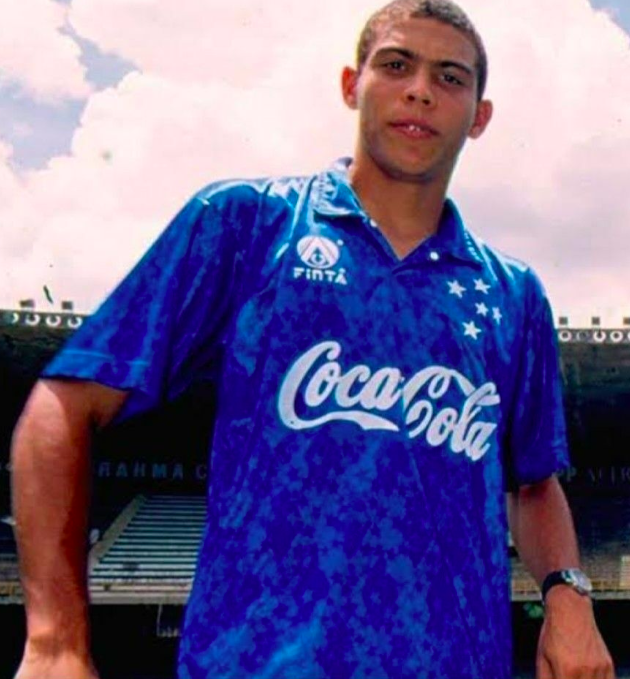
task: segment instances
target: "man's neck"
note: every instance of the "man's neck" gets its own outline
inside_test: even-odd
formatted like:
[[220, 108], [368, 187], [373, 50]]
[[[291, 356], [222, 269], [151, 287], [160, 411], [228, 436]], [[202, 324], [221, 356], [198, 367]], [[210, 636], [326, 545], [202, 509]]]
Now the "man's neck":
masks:
[[418, 246], [424, 240], [437, 232], [444, 205], [447, 182], [436, 181], [424, 183], [407, 182], [390, 178], [375, 168], [367, 168], [353, 163], [349, 169], [349, 179], [365, 211], [377, 225], [399, 258], [403, 258]]

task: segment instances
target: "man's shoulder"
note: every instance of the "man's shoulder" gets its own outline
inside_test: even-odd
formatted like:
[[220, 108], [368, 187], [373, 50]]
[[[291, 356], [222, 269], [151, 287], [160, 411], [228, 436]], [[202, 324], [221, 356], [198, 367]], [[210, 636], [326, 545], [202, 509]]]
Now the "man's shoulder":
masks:
[[224, 251], [246, 252], [250, 268], [263, 267], [270, 252], [275, 252], [290, 235], [295, 216], [309, 192], [309, 187], [316, 176], [291, 176], [228, 179], [212, 182], [197, 192], [188, 204], [192, 206], [189, 220], [195, 224], [194, 241], [203, 249], [203, 243], [210, 245], [222, 239]]
[[198, 191], [192, 199], [204, 205], [211, 205], [219, 207], [231, 207], [240, 206], [259, 207], [264, 204], [293, 204], [312, 180], [313, 176], [287, 175], [265, 177], [224, 179], [211, 182]]
[[531, 301], [546, 299], [546, 294], [544, 285], [533, 267], [528, 263], [489, 244], [482, 238], [468, 230], [470, 242], [482, 263], [496, 280], [501, 284], [505, 291], [514, 295], [527, 298]]
[[501, 249], [488, 243], [485, 239], [469, 229], [467, 229], [467, 239], [482, 262], [487, 266], [515, 274], [516, 275], [528, 275], [532, 268], [525, 261], [505, 252]]

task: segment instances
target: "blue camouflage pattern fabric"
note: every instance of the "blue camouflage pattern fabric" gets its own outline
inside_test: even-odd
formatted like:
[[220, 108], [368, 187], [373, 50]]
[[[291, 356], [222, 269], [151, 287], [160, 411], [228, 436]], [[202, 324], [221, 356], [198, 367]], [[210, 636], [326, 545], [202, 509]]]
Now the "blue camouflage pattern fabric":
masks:
[[401, 261], [362, 208], [347, 179], [347, 159], [316, 176], [218, 182], [201, 191], [187, 204], [139, 264], [46, 369], [46, 376], [76, 376], [130, 391], [122, 417], [174, 399], [198, 379], [215, 380], [219, 393], [208, 493], [208, 517], [180, 646], [179, 675], [182, 679], [509, 679], [511, 672], [511, 625], [505, 489], [545, 479], [568, 464], [555, 333], [548, 301], [535, 274], [526, 265], [495, 252], [465, 228], [453, 203], [447, 200], [438, 232]]

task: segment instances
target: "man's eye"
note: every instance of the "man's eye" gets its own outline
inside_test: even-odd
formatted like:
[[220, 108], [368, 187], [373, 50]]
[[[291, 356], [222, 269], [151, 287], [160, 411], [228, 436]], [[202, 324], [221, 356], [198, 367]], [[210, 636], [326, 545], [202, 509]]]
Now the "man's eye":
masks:
[[404, 71], [406, 67], [406, 63], [401, 60], [393, 60], [395, 61], [385, 62], [384, 67], [388, 70], [394, 71], [396, 72], [400, 72]]
[[448, 73], [444, 73], [443, 75], [442, 73], [442, 79], [449, 84], [457, 85], [459, 86], [463, 86], [464, 82], [460, 79], [452, 74]]

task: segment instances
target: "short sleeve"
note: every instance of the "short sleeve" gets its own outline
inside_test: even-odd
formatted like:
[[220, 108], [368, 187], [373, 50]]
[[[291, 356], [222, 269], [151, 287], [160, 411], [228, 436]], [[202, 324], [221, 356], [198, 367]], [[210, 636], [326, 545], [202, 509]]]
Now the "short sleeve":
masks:
[[225, 195], [206, 189], [186, 204], [140, 261], [99, 308], [70, 339], [43, 372], [45, 378], [72, 378], [88, 380], [130, 392], [124, 410], [125, 415], [141, 412], [180, 395], [190, 383], [201, 376], [211, 379], [229, 314], [237, 259], [236, 224], [254, 215], [229, 204]]
[[528, 272], [527, 312], [515, 379], [515, 389], [508, 421], [506, 448], [507, 460], [507, 485], [511, 490], [516, 486], [539, 482], [566, 468], [569, 463], [557, 338], [550, 306], [541, 284], [532, 272]]

